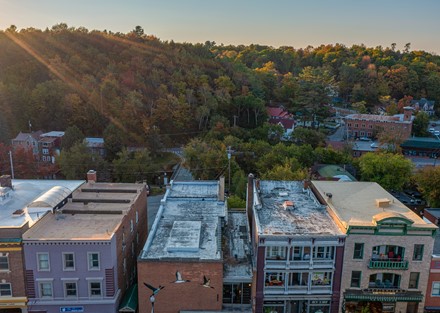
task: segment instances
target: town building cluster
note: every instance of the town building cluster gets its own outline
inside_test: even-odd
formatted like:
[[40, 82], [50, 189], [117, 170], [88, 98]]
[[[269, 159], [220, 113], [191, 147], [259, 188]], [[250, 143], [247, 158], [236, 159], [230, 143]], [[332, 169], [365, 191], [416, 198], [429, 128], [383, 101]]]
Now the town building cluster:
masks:
[[146, 184], [97, 183], [96, 171], [88, 171], [87, 181], [49, 180], [13, 180], [7, 175], [0, 177], [0, 312], [166, 312], [214, 312], [297, 313], [400, 312], [415, 313], [440, 311], [440, 243], [437, 239], [440, 211], [429, 208], [423, 219], [376, 183], [343, 181], [264, 181], [248, 175], [246, 209], [228, 209], [224, 178], [217, 181], [170, 181], [149, 230]]

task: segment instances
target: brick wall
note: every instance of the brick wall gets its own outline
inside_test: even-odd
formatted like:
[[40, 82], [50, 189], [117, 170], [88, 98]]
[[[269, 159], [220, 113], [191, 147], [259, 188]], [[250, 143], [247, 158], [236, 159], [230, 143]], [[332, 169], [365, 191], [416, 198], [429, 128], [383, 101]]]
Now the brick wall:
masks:
[[0, 271], [0, 281], [4, 280], [7, 283], [11, 283], [12, 293], [12, 297], [26, 297], [23, 262], [22, 248], [18, 245], [0, 245], [2, 254], [8, 254], [9, 266], [9, 271]]
[[[151, 312], [151, 305], [149, 298], [152, 292], [142, 283], [146, 282], [156, 288], [161, 285], [166, 287], [159, 292], [155, 298], [155, 311], [163, 313], [175, 313], [181, 310], [221, 310], [222, 306], [223, 272], [223, 264], [221, 261], [217, 262], [172, 262], [150, 261], [142, 261], [138, 263], [138, 271], [139, 313], [147, 313]], [[177, 284], [172, 283], [175, 279], [175, 274], [178, 269], [182, 275], [183, 279], [188, 279], [192, 282]], [[207, 288], [202, 286], [204, 275], [211, 280], [211, 285], [215, 289]]]
[[[362, 235], [353, 235], [347, 236], [345, 248], [343, 271], [341, 286], [341, 296], [346, 289], [356, 289], [360, 290], [368, 288], [370, 275], [380, 273], [392, 273], [401, 275], [400, 286], [401, 289], [408, 290], [410, 272], [420, 272], [418, 289], [424, 296], [426, 293], [426, 288], [428, 281], [429, 269], [431, 256], [433, 248], [433, 238], [429, 236], [396, 236]], [[372, 256], [372, 248], [379, 245], [391, 245], [400, 246], [405, 248], [405, 252], [404, 259], [409, 259], [409, 265], [407, 270], [373, 269], [368, 268], [369, 261]], [[424, 252], [422, 261], [413, 261], [414, 244], [424, 244]], [[360, 288], [354, 288], [350, 287], [352, 271], [362, 271]], [[354, 243], [364, 243], [364, 250], [363, 259], [353, 259], [354, 247]], [[398, 302], [396, 305], [396, 312], [406, 312], [406, 302]], [[423, 312], [424, 302], [421, 302], [418, 307], [419, 313]]]

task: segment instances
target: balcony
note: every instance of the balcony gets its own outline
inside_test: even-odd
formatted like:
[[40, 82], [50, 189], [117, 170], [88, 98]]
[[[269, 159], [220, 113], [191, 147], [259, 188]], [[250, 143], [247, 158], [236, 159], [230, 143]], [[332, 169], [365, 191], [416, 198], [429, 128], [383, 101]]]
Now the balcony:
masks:
[[403, 270], [407, 270], [408, 268], [408, 260], [404, 260], [392, 259], [387, 259], [383, 260], [377, 259], [370, 259], [368, 267], [371, 269], [386, 269]]

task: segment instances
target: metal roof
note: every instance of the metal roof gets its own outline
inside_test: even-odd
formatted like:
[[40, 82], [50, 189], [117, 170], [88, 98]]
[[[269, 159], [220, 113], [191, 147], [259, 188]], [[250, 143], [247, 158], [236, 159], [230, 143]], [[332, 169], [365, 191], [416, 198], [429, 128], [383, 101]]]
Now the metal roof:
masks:
[[53, 208], [62, 201], [69, 196], [72, 192], [69, 188], [62, 186], [54, 186], [49, 190], [45, 193], [36, 199], [28, 205], [28, 208], [35, 208], [40, 207], [49, 208]]

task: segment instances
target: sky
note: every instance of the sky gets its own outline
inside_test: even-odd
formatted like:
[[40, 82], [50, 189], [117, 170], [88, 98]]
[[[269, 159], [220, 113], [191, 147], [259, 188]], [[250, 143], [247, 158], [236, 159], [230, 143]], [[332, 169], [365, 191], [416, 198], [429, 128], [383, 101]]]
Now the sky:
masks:
[[31, 27], [43, 29], [62, 22], [71, 27], [83, 26], [89, 29], [128, 33], [138, 25], [142, 27], [146, 34], [153, 35], [164, 41], [203, 43], [207, 40], [226, 45], [253, 44], [269, 45], [274, 47], [289, 46], [300, 48], [339, 43], [348, 46], [355, 44], [364, 44], [368, 47], [390, 47], [392, 43], [396, 43], [396, 49], [403, 50], [406, 43], [411, 43], [411, 50], [422, 50], [440, 55], [440, 0], [273, 0], [100, 0], [0, 0], [0, 31], [14, 24], [20, 29]]

